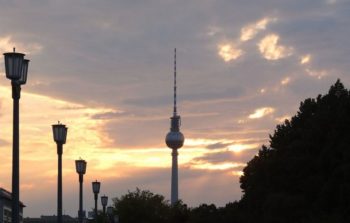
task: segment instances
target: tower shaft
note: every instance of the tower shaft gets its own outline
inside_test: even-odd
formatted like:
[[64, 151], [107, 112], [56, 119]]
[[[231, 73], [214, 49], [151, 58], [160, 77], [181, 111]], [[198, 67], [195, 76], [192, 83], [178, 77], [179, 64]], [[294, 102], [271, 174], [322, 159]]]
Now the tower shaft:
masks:
[[178, 200], [178, 153], [177, 149], [172, 149], [172, 167], [171, 184], [171, 205], [174, 205]]

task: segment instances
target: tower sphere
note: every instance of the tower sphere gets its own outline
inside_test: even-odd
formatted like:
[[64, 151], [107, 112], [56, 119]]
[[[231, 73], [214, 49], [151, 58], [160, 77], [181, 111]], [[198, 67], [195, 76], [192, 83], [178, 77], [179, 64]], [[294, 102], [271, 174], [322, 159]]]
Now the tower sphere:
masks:
[[171, 131], [166, 135], [166, 139], [165, 141], [168, 147], [172, 149], [178, 149], [182, 147], [184, 142], [184, 135], [180, 132], [175, 132]]

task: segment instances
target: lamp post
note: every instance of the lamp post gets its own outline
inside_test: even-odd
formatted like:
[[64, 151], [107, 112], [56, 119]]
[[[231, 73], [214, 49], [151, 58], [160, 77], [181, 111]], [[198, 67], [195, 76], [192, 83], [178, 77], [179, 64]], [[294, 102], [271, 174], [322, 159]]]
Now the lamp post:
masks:
[[11, 80], [12, 89], [13, 107], [13, 141], [12, 180], [12, 223], [19, 223], [20, 220], [19, 217], [20, 208], [19, 203], [19, 152], [19, 102], [21, 89], [21, 85], [25, 84], [27, 79], [27, 75], [29, 60], [24, 59], [25, 54], [15, 52], [15, 47], [12, 53], [4, 53], [5, 61], [5, 65], [6, 77]]
[[76, 167], [76, 171], [79, 175], [79, 209], [78, 213], [79, 223], [82, 223], [83, 221], [83, 186], [83, 176], [86, 172], [86, 167], [87, 163], [85, 160], [79, 159], [81, 160], [75, 160]]
[[108, 206], [110, 207], [107, 207], [107, 214], [109, 218], [110, 223], [114, 223], [113, 214], [114, 211], [112, 206]]
[[57, 145], [58, 163], [58, 169], [57, 188], [57, 223], [62, 223], [62, 162], [63, 146], [66, 142], [67, 130], [68, 128], [64, 125], [59, 122], [56, 124], [52, 125], [53, 135], [54, 141], [55, 141]]
[[98, 194], [100, 190], [101, 183], [96, 180], [95, 182], [92, 182], [92, 188], [94, 195], [95, 207], [94, 211], [95, 215], [95, 219], [97, 219], [97, 208]]
[[103, 208], [103, 222], [105, 222], [106, 207], [108, 203], [108, 196], [104, 195], [105, 196], [101, 196], [101, 201]]

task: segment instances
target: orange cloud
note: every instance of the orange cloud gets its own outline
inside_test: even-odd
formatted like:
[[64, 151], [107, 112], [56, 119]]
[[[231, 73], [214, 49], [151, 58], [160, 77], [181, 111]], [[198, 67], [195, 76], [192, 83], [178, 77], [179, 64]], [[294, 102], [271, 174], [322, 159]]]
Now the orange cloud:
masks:
[[308, 68], [305, 70], [308, 75], [312, 77], [316, 77], [317, 79], [321, 79], [325, 76], [327, 75], [327, 71], [323, 70], [316, 70]]
[[241, 34], [240, 39], [243, 43], [244, 42], [254, 38], [259, 32], [265, 30], [267, 25], [271, 22], [274, 21], [276, 21], [276, 18], [272, 18], [266, 17], [256, 22], [243, 27], [241, 30]]
[[216, 170], [227, 170], [235, 168], [242, 168], [247, 164], [243, 163], [234, 163], [230, 162], [218, 163], [213, 164], [215, 163], [199, 162], [201, 163], [195, 163], [191, 165], [191, 168], [196, 169]]
[[276, 34], [270, 34], [266, 36], [258, 43], [258, 47], [260, 52], [265, 59], [270, 60], [278, 60], [289, 56], [292, 55], [293, 48], [284, 46], [278, 44], [280, 37]]
[[262, 108], [256, 109], [253, 113], [248, 116], [251, 119], [258, 119], [270, 114], [272, 114], [275, 110], [274, 108], [270, 107], [264, 107]]
[[231, 151], [238, 153], [242, 152], [244, 150], [251, 149], [255, 149], [260, 145], [258, 144], [233, 144], [228, 147], [228, 150]]
[[218, 46], [218, 54], [225, 62], [229, 62], [229, 61], [238, 59], [243, 53], [243, 51], [242, 50], [237, 48], [234, 44], [232, 44], [226, 43], [228, 44], [223, 44]]
[[288, 77], [284, 78], [281, 82], [281, 85], [285, 85], [289, 84], [291, 80], [290, 77]]
[[310, 54], [302, 56], [300, 60], [300, 64], [308, 64], [309, 63], [311, 59], [311, 55]]
[[290, 119], [290, 116], [288, 115], [284, 115], [286, 116], [283, 116], [275, 118], [276, 121], [280, 123], [283, 123], [286, 119]]

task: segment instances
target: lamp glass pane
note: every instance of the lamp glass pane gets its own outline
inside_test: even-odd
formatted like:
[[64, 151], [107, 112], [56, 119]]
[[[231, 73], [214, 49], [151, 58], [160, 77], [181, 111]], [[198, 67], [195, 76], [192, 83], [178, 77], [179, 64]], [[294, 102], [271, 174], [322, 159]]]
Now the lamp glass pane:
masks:
[[25, 59], [23, 60], [22, 69], [21, 76], [19, 80], [18, 79], [18, 83], [22, 85], [26, 83], [27, 79], [27, 75], [29, 63], [29, 60]]
[[63, 133], [62, 131], [63, 135], [62, 137], [63, 139], [63, 144], [65, 144], [66, 143], [67, 135], [68, 128], [65, 126], [63, 129]]

